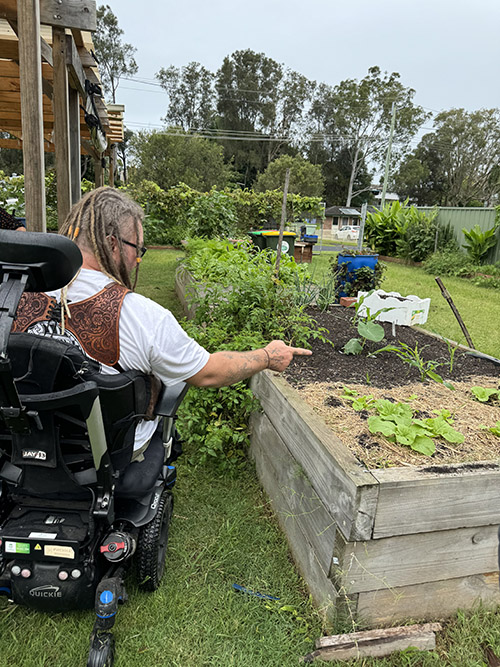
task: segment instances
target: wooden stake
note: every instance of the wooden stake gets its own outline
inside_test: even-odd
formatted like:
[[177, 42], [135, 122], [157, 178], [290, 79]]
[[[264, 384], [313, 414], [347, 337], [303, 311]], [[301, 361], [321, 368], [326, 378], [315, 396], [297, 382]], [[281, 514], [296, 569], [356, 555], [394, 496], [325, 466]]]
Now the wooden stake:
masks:
[[436, 282], [440, 288], [442, 294], [449, 304], [464, 334], [470, 348], [475, 349], [474, 345], [467, 329], [450, 295], [439, 277], [435, 277]]
[[277, 249], [276, 268], [276, 278], [279, 274], [279, 269], [281, 257], [281, 248], [283, 239], [284, 227], [286, 219], [286, 215], [287, 199], [289, 184], [290, 174], [290, 168], [287, 168], [285, 178], [285, 183], [284, 188], [282, 210], [279, 234]]

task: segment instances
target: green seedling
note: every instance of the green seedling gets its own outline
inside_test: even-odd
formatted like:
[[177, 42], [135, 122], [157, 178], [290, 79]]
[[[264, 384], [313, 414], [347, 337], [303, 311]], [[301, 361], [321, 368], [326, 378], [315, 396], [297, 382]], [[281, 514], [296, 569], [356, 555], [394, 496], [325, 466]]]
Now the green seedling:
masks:
[[417, 342], [414, 348], [400, 341], [398, 345], [388, 345], [381, 348], [372, 353], [374, 355], [385, 351], [394, 353], [400, 359], [405, 363], [412, 367], [416, 368], [420, 374], [420, 380], [423, 382], [427, 380], [432, 380], [445, 386], [450, 389], [454, 389], [453, 385], [449, 382], [444, 380], [435, 370], [443, 364], [435, 360], [425, 360], [421, 355], [422, 350], [426, 347], [419, 349]]
[[470, 389], [476, 399], [480, 402], [484, 403], [496, 401], [500, 401], [500, 390], [496, 389], [489, 388], [485, 388], [480, 386], [475, 386]]
[[355, 326], [359, 337], [351, 338], [344, 346], [342, 351], [346, 354], [358, 355], [362, 353], [368, 341], [379, 342], [383, 340], [385, 333], [383, 327], [374, 320], [382, 313], [392, 310], [394, 308], [383, 308], [373, 313], [367, 307], [362, 319], [359, 313], [360, 308], [366, 298], [372, 294], [373, 290], [366, 295], [361, 297], [355, 305], [355, 315], [353, 319], [353, 326]]

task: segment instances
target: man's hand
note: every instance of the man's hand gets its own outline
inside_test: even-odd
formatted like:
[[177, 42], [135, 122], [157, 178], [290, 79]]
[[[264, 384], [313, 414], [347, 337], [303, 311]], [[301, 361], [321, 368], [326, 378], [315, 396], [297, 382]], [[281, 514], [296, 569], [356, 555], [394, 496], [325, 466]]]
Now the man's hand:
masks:
[[268, 368], [275, 371], [282, 371], [286, 369], [291, 362], [294, 356], [309, 356], [313, 353], [311, 351], [303, 348], [297, 348], [286, 345], [282, 340], [273, 340], [264, 349], [267, 353], [269, 357], [269, 361]]
[[268, 368], [275, 371], [282, 371], [287, 368], [294, 356], [310, 356], [312, 352], [302, 348], [296, 348], [286, 345], [282, 340], [273, 340], [266, 347], [245, 352], [220, 351], [212, 354], [204, 368], [186, 381], [190, 384], [201, 387], [218, 387], [227, 386], [248, 378], [258, 372]]

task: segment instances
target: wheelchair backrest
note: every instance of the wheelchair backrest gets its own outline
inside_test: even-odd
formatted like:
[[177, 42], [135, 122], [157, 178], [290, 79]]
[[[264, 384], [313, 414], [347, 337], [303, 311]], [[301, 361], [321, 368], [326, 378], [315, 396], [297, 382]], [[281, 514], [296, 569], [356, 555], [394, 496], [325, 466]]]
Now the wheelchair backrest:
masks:
[[17, 486], [30, 495], [46, 495], [50, 493], [77, 493], [83, 487], [97, 483], [101, 495], [112, 486], [112, 474], [129, 463], [133, 447], [135, 427], [138, 420], [148, 409], [151, 387], [150, 378], [134, 371], [114, 376], [99, 375], [95, 364], [73, 345], [60, 341], [28, 334], [9, 334], [20, 298], [24, 291], [48, 291], [60, 288], [69, 283], [81, 266], [82, 256], [77, 246], [67, 238], [51, 234], [11, 232], [3, 230], [0, 234], [0, 408], [0, 478]]

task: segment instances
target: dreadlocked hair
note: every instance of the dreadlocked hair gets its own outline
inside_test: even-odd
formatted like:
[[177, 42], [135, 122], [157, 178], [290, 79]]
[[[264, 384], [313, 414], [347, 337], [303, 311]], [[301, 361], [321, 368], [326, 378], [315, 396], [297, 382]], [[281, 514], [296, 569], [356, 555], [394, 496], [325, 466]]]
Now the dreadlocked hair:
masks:
[[[143, 210], [125, 194], [113, 188], [104, 186], [89, 192], [72, 208], [60, 230], [60, 234], [67, 236], [83, 249], [92, 252], [98, 263], [100, 270], [110, 278], [130, 289], [134, 289], [137, 281], [139, 262], [136, 263], [135, 278], [133, 285], [126, 264], [124, 255], [125, 251], [122, 236], [127, 237], [132, 231], [137, 245], [139, 241], [139, 227], [143, 218]], [[112, 235], [116, 238], [120, 252], [119, 261], [115, 261], [109, 239]], [[139, 251], [136, 256], [139, 260]]]

